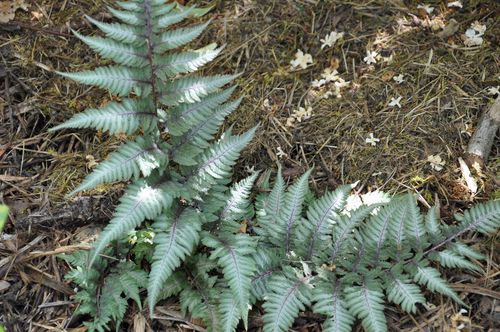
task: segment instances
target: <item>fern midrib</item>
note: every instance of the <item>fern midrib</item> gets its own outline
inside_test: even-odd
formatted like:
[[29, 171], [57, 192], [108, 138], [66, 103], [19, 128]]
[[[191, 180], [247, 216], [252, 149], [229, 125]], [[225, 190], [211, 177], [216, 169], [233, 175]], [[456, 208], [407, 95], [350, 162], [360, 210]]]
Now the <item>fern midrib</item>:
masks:
[[156, 83], [157, 79], [156, 71], [156, 67], [154, 59], [154, 49], [155, 45], [153, 39], [153, 32], [151, 7], [150, 0], [144, 0], [143, 5], [146, 27], [146, 42], [148, 49], [148, 53], [147, 58], [149, 63], [150, 71], [150, 80], [149, 84], [151, 85], [153, 100], [154, 108], [156, 111], [159, 107], [157, 89]]
[[298, 204], [297, 204], [300, 199], [299, 199], [298, 195], [295, 195], [293, 199], [293, 207], [289, 216], [287, 219], [286, 223], [286, 227], [285, 248], [287, 254], [290, 250], [290, 244], [291, 230], [295, 222], [297, 210], [298, 210]]
[[[274, 324], [274, 328], [273, 331], [278, 332], [276, 331], [280, 331], [280, 323], [282, 318], [282, 312], [287, 305], [288, 300], [292, 295], [292, 294], [296, 292], [300, 286], [305, 280], [305, 278], [302, 278], [297, 281], [289, 291], [286, 295], [284, 300], [283, 300], [281, 305], [277, 314], [277, 318], [276, 320], [277, 324]], [[278, 330], [275, 329], [277, 328]]]
[[149, 152], [154, 151], [158, 152], [159, 153], [164, 153], [164, 151], [159, 148], [157, 144], [153, 143], [154, 144], [150, 146], [146, 148], [145, 148], [131, 156], [123, 161], [123, 163], [128, 163], [141, 156]]
[[229, 151], [236, 147], [239, 147], [240, 144], [235, 145], [237, 146], [229, 145], [228, 146], [228, 147], [224, 149], [220, 149], [220, 152], [215, 154], [212, 158], [209, 159], [200, 166], [197, 171], [199, 172], [204, 170], [207, 166], [219, 160]]
[[204, 290], [204, 289], [196, 280], [196, 279], [191, 272], [191, 271], [187, 270], [186, 271], [192, 278], [192, 282], [204, 301], [205, 306], [208, 308], [210, 316], [212, 320], [212, 322], [214, 322], [218, 323], [217, 315], [217, 311], [216, 309], [210, 301], [209, 297]]
[[324, 213], [320, 220], [320, 222], [316, 224], [316, 226], [310, 240], [309, 245], [308, 252], [306, 258], [306, 260], [310, 260], [312, 256], [312, 253], [314, 249], [314, 245], [320, 233], [319, 231], [322, 227], [323, 223], [327, 220], [330, 215], [330, 214], [338, 202], [338, 201], [336, 198], [328, 208], [326, 213]]
[[162, 271], [164, 266], [166, 262], [170, 252], [175, 242], [175, 238], [177, 237], [177, 227], [180, 221], [180, 214], [176, 215], [171, 227], [170, 236], [169, 246], [165, 252], [161, 261]]
[[[388, 210], [388, 214], [387, 212], [383, 221], [382, 228], [378, 236], [376, 252], [376, 256], [375, 261], [377, 261], [378, 262], [383, 244], [385, 242], [387, 231], [389, 225], [389, 221], [392, 215], [391, 215]], [[389, 211], [392, 212], [394, 211]]]
[[413, 298], [412, 294], [408, 292], [407, 291], [406, 287], [402, 286], [404, 285], [402, 281], [396, 277], [394, 273], [392, 271], [388, 271], [388, 273], [391, 278], [397, 286], [398, 289], [404, 294], [406, 298]]
[[351, 231], [354, 227], [351, 223], [348, 222], [346, 226], [339, 235], [334, 242], [334, 246], [330, 259], [333, 262], [336, 258], [337, 255], [340, 251], [344, 243]]
[[334, 326], [336, 327], [335, 331], [341, 331], [340, 320], [338, 317], [339, 298], [340, 282], [336, 279], [333, 285], [334, 289], [332, 295], [333, 299], [332, 304], [332, 313], [331, 318], [335, 325]]
[[233, 248], [223, 240], [219, 239], [220, 243], [222, 243], [228, 252], [229, 252], [235, 268], [237, 277], [238, 285], [238, 293], [240, 293], [240, 298], [235, 302], [240, 302], [243, 298], [242, 294], [241, 294], [240, 290], [241, 290], [245, 287], [242, 287], [243, 283], [241, 279], [241, 273], [239, 263], [237, 259], [236, 258], [234, 251], [235, 249]]
[[[198, 125], [191, 129], [189, 131], [187, 134], [183, 135], [181, 140], [172, 147], [170, 154], [170, 158], [173, 158], [181, 147], [190, 142], [192, 138], [196, 136], [202, 129], [205, 125], [209, 125], [211, 123], [208, 121], [202, 121], [202, 122], [198, 124]], [[212, 116], [217, 114], [211, 114]]]
[[372, 318], [369, 319], [372, 321], [377, 321], [376, 319], [376, 315], [373, 311], [369, 298], [368, 289], [366, 283], [367, 282], [364, 282], [362, 288], [363, 297], [365, 304], [366, 307], [368, 311], [368, 315]]

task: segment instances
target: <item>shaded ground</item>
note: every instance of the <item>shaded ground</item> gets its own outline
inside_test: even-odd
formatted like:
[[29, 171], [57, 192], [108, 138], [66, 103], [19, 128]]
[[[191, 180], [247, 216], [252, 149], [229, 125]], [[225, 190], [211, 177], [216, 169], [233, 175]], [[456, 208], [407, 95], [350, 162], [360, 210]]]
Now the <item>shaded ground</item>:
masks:
[[[442, 206], [442, 215], [448, 216], [471, 204], [472, 198], [458, 170], [458, 162], [481, 114], [493, 100], [486, 89], [500, 85], [498, 41], [500, 30], [498, 19], [500, 7], [495, 1], [465, 1], [463, 10], [448, 9], [442, 1], [427, 1], [436, 9], [430, 17], [416, 7], [419, 2], [395, 0], [323, 1], [269, 1], [219, 1], [210, 15], [214, 21], [199, 43], [215, 42], [228, 45], [223, 55], [206, 69], [207, 73], [244, 72], [238, 81], [244, 100], [241, 108], [226, 121], [240, 130], [261, 123], [257, 137], [244, 153], [236, 174], [244, 174], [246, 167], [269, 168], [281, 162], [289, 176], [294, 176], [313, 166], [313, 187], [319, 191], [360, 180], [364, 189], [382, 189], [392, 191], [417, 190], [430, 205], [438, 198]], [[7, 289], [0, 288], [0, 321], [8, 321], [9, 331], [59, 331], [68, 324], [74, 306], [69, 296], [74, 291], [61, 280], [66, 267], [53, 254], [71, 249], [94, 232], [88, 223], [107, 219], [111, 213], [113, 197], [118, 197], [120, 186], [114, 186], [112, 198], [100, 198], [109, 188], [104, 187], [73, 200], [64, 197], [84, 176], [95, 161], [99, 162], [124, 139], [90, 131], [47, 133], [47, 129], [88, 107], [103, 105], [111, 98], [100, 90], [76, 84], [55, 75], [52, 70], [73, 71], [88, 69], [104, 62], [69, 33], [69, 27], [89, 35], [95, 31], [83, 18], [84, 13], [100, 19], [108, 18], [104, 8], [105, 0], [32, 1], [27, 13], [19, 10], [14, 21], [0, 27], [0, 200], [12, 206], [12, 222], [6, 232], [14, 237], [0, 242], [0, 279], [10, 283]], [[482, 274], [467, 272], [447, 276], [472, 307], [465, 316], [456, 316], [460, 308], [447, 300], [435, 296], [429, 309], [414, 316], [404, 316], [394, 307], [387, 309], [391, 330], [424, 330], [451, 331], [464, 322], [465, 330], [490, 331], [499, 327], [500, 309], [498, 238], [478, 238], [471, 235], [470, 241], [489, 254]], [[475, 201], [498, 197], [499, 144], [498, 137], [483, 175], [475, 174], [481, 186]], [[352, 83], [341, 91], [342, 97], [321, 98], [327, 90], [310, 87], [327, 67], [337, 68], [341, 78]], [[475, 20], [487, 26], [482, 46], [466, 48], [460, 37]], [[304, 70], [290, 71], [290, 63], [298, 49], [311, 54], [314, 63]], [[449, 23], [453, 17], [459, 24], [458, 32], [443, 40], [429, 26]], [[320, 318], [306, 315], [296, 322], [297, 331], [319, 331]], [[320, 39], [333, 30], [345, 33], [343, 41], [322, 50]], [[299, 107], [312, 108], [312, 117], [287, 127], [287, 120]], [[442, 171], [433, 170], [427, 159], [430, 155], [439, 155], [445, 163]], [[382, 57], [372, 66], [363, 62], [367, 50], [377, 51]], [[381, 140], [374, 146], [365, 142], [370, 133]], [[401, 108], [389, 106], [391, 99], [400, 97]], [[405, 82], [398, 84], [392, 77], [403, 73]], [[259, 329], [259, 312], [254, 312], [255, 331]], [[169, 310], [176, 310], [175, 304], [164, 306]]]

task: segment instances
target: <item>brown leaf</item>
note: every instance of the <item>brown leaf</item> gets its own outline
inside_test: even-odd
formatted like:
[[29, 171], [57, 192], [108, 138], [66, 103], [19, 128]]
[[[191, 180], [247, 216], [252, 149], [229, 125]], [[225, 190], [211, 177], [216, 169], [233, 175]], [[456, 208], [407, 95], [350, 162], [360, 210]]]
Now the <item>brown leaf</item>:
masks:
[[146, 320], [144, 316], [140, 313], [138, 313], [134, 316], [133, 321], [133, 331], [136, 332], [146, 332]]

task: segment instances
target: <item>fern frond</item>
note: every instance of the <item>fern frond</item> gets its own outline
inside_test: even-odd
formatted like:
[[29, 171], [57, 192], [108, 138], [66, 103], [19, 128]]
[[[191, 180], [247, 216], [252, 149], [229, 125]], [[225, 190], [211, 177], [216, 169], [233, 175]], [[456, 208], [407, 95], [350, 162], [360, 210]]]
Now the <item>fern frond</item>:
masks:
[[214, 287], [217, 280], [216, 276], [211, 277], [201, 274], [197, 274], [197, 278], [193, 279], [192, 283], [193, 283], [192, 287], [187, 287], [182, 290], [179, 297], [181, 308], [184, 313], [190, 312], [193, 317], [201, 319], [207, 324], [207, 332], [220, 332], [222, 322], [220, 316], [219, 309], [214, 302], [218, 297], [220, 290]]
[[313, 312], [327, 316], [327, 317], [321, 329], [326, 332], [350, 332], [354, 322], [354, 318], [348, 309], [348, 306], [343, 295], [343, 288], [340, 281], [331, 276], [328, 280], [321, 280], [315, 284], [315, 287], [313, 291], [312, 300], [315, 304], [313, 306]]
[[331, 240], [332, 232], [334, 226], [338, 221], [339, 217], [338, 213], [344, 206], [347, 198], [352, 188], [350, 185], [340, 187], [333, 192], [327, 193], [320, 198], [314, 201], [309, 207], [306, 214], [307, 218], [297, 227], [295, 248], [305, 247], [303, 251], [306, 262], [312, 259], [313, 254], [324, 249]]
[[163, 283], [160, 293], [158, 297], [158, 301], [160, 301], [179, 294], [183, 289], [187, 287], [186, 280], [187, 282], [187, 278], [185, 274], [179, 271], [175, 271], [177, 272], [172, 273], [168, 279]]
[[408, 210], [407, 216], [405, 219], [405, 224], [406, 230], [411, 241], [411, 246], [417, 250], [421, 250], [427, 243], [426, 232], [422, 216], [418, 207], [415, 195], [411, 194], [405, 194], [402, 199], [404, 205]]
[[227, 290], [223, 290], [220, 295], [219, 302], [219, 313], [221, 321], [221, 332], [231, 332], [235, 331], [241, 316], [238, 302], [231, 291]]
[[96, 20], [89, 16], [85, 15], [85, 18], [106, 34], [108, 37], [120, 42], [131, 44], [138, 46], [145, 45], [147, 40], [144, 37], [144, 33], [143, 28], [139, 27], [135, 27], [123, 24], [115, 23], [106, 23]]
[[148, 283], [148, 274], [135, 264], [131, 262], [125, 262], [119, 264], [116, 269], [117, 282], [119, 283], [119, 287], [127, 297], [135, 301], [140, 310], [142, 307], [140, 296], [140, 291], [146, 287]]
[[204, 48], [199, 50], [172, 54], [158, 59], [156, 64], [157, 76], [161, 79], [165, 80], [168, 78], [172, 78], [179, 74], [190, 73], [199, 69], [199, 68], [213, 60], [222, 51], [223, 47], [213, 49]]
[[471, 247], [461, 242], [457, 241], [455, 241], [447, 246], [448, 249], [455, 253], [459, 255], [464, 256], [470, 259], [480, 260], [484, 260], [486, 259], [485, 255], [482, 254]]
[[285, 186], [284, 180], [282, 174], [282, 170], [281, 165], [278, 169], [276, 178], [275, 183], [271, 192], [267, 198], [265, 202], [264, 211], [265, 215], [271, 218], [276, 218], [280, 213], [284, 202]]
[[183, 103], [192, 103], [201, 101], [201, 98], [206, 96], [210, 93], [216, 91], [223, 86], [235, 79], [239, 75], [219, 75], [215, 76], [208, 76], [204, 77], [190, 76], [180, 78], [162, 87], [162, 91], [161, 102], [168, 106], [174, 106]]
[[268, 282], [268, 287], [270, 291], [267, 295], [267, 299], [263, 306], [265, 313], [263, 317], [264, 325], [263, 332], [285, 332], [292, 326], [294, 319], [298, 316], [299, 312], [305, 310], [305, 307], [309, 305], [311, 296], [311, 291], [308, 278], [301, 278], [296, 276], [294, 271], [287, 269], [284, 273], [274, 274]]
[[173, 108], [169, 112], [169, 116], [167, 122], [168, 131], [173, 136], [181, 136], [193, 127], [198, 125], [202, 122], [209, 118], [215, 109], [228, 100], [236, 88], [232, 87], [220, 92], [212, 93], [203, 98], [200, 102], [189, 104], [181, 104]]
[[114, 241], [141, 224], [146, 219], [153, 219], [160, 215], [162, 209], [167, 208], [172, 202], [172, 197], [170, 196], [171, 184], [169, 183], [152, 186], [144, 180], [139, 180], [127, 187], [127, 190], [120, 200], [120, 204], [116, 209], [113, 217], [110, 222], [104, 229], [94, 244], [89, 264], [91, 266], [101, 251], [112, 241]]
[[447, 296], [451, 298], [460, 304], [466, 306], [456, 293], [451, 289], [445, 280], [440, 277], [441, 275], [439, 271], [432, 267], [424, 266], [427, 264], [425, 261], [417, 263], [410, 265], [409, 272], [413, 275], [414, 281], [426, 287], [431, 291], [440, 293]]
[[230, 235], [225, 237], [215, 237], [206, 233], [202, 241], [205, 246], [213, 249], [210, 258], [215, 259], [222, 268], [225, 280], [228, 284], [235, 299], [238, 303], [241, 316], [246, 328], [248, 323], [248, 307], [250, 303], [250, 296], [251, 278], [256, 269], [255, 263], [252, 259], [252, 255], [255, 251], [255, 241], [249, 235], [245, 234]]
[[345, 295], [350, 312], [355, 316], [362, 320], [362, 325], [366, 330], [368, 332], [383, 332], [387, 331], [387, 324], [384, 312], [384, 297], [381, 288], [379, 287], [380, 281], [367, 276], [361, 286], [353, 286], [346, 288]]
[[138, 179], [141, 174], [145, 177], [149, 176], [153, 170], [165, 165], [168, 159], [167, 154], [167, 148], [165, 144], [156, 144], [146, 137], [139, 137], [134, 141], [130, 141], [122, 145], [114, 152], [109, 155], [107, 159], [99, 164], [71, 194], [90, 189], [95, 187], [100, 184], [127, 180], [131, 178]]
[[110, 93], [122, 96], [126, 96], [137, 86], [149, 84], [147, 72], [143, 70], [121, 66], [109, 66], [107, 67], [99, 67], [93, 70], [71, 73], [58, 72], [58, 74], [84, 84], [96, 86], [110, 91]]
[[156, 25], [160, 29], [166, 28], [172, 25], [180, 22], [194, 13], [194, 7], [188, 7], [188, 8], [180, 10], [172, 11], [159, 17]]
[[158, 230], [154, 240], [156, 245], [149, 279], [148, 290], [148, 301], [150, 312], [153, 313], [154, 306], [158, 300], [163, 286], [165, 282], [186, 257], [191, 254], [194, 248], [199, 242], [201, 227], [199, 215], [196, 210], [187, 208], [177, 216], [171, 213], [167, 214], [166, 213], [157, 218], [153, 226]]
[[419, 287], [411, 283], [411, 281], [398, 270], [390, 271], [386, 277], [387, 277], [386, 289], [388, 300], [400, 306], [405, 312], [412, 313], [416, 313], [417, 308], [416, 305], [418, 303], [425, 303], [426, 300], [421, 292]]
[[107, 8], [110, 13], [115, 17], [122, 21], [124, 23], [129, 25], [138, 26], [144, 26], [145, 24], [145, 20], [144, 15], [142, 12], [138, 12], [122, 10], [118, 10], [108, 6]]
[[481, 272], [482, 270], [480, 267], [474, 264], [469, 261], [464, 257], [451, 250], [445, 250], [438, 252], [434, 255], [430, 255], [430, 258], [439, 262], [442, 266], [450, 268], [461, 268]]
[[225, 138], [214, 144], [201, 156], [199, 165], [196, 170], [195, 174], [190, 180], [190, 184], [196, 189], [202, 192], [206, 192], [211, 185], [215, 184], [217, 179], [222, 179], [228, 176], [240, 153], [243, 149], [253, 137], [257, 128], [255, 127], [239, 136], [232, 136]]
[[225, 222], [231, 222], [236, 221], [240, 218], [242, 218], [247, 211], [249, 204], [250, 204], [249, 199], [250, 193], [255, 181], [260, 173], [261, 172], [254, 172], [253, 174], [237, 183], [231, 188], [228, 200], [220, 215], [220, 219]]
[[173, 147], [171, 152], [172, 156], [172, 159], [181, 165], [190, 166], [197, 164], [196, 157], [206, 148], [210, 146], [209, 141], [213, 140], [215, 135], [218, 131], [225, 118], [235, 110], [239, 105], [241, 101], [241, 98], [234, 101], [220, 106], [204, 121], [193, 127], [185, 134], [172, 140]]
[[292, 244], [292, 236], [294, 233], [296, 223], [301, 217], [303, 203], [308, 190], [308, 179], [312, 169], [302, 175], [288, 190], [284, 197], [284, 202], [282, 210], [278, 216], [275, 223], [270, 222], [266, 226], [269, 230], [270, 240], [277, 245], [282, 246], [286, 253], [290, 252]]
[[71, 118], [65, 122], [49, 130], [52, 131], [69, 128], [93, 128], [104, 131], [108, 131], [111, 134], [124, 133], [130, 135], [137, 131], [141, 126], [146, 133], [156, 126], [158, 118], [152, 109], [154, 108], [150, 100], [138, 99], [138, 100], [126, 98], [119, 103], [111, 102], [102, 108], [96, 109], [88, 109], [81, 113], [76, 114]]
[[462, 229], [460, 233], [464, 233], [471, 230], [475, 230], [484, 234], [493, 234], [500, 226], [500, 200], [496, 200], [478, 204], [464, 212], [463, 216], [459, 215], [455, 215], [455, 219], [462, 223], [458, 227]]
[[428, 211], [425, 217], [425, 227], [431, 239], [436, 239], [440, 238], [442, 233], [440, 225], [439, 214], [439, 210], [437, 206], [434, 206]]
[[84, 36], [73, 30], [72, 29], [73, 34], [92, 49], [98, 53], [104, 58], [112, 60], [122, 65], [126, 66], [143, 68], [148, 65], [146, 46], [135, 46], [118, 42], [110, 39], [97, 37]]
[[354, 247], [353, 243], [354, 238], [354, 234], [353, 232], [360, 223], [372, 212], [375, 207], [373, 205], [369, 206], [362, 206], [355, 210], [350, 212], [350, 216], [342, 215], [339, 219], [337, 224], [334, 228], [333, 240], [330, 251], [330, 261], [337, 262], [340, 258], [344, 256], [344, 249], [351, 250], [350, 248]]
[[181, 28], [173, 30], [170, 30], [161, 34], [158, 39], [159, 39], [156, 47], [155, 48], [155, 53], [162, 53], [168, 50], [174, 49], [184, 45], [192, 41], [200, 35], [205, 29], [211, 21], [190, 27], [186, 28]]
[[363, 233], [366, 243], [365, 243], [370, 252], [373, 252], [375, 261], [379, 261], [379, 259], [386, 259], [381, 256], [387, 238], [392, 224], [397, 221], [395, 213], [402, 208], [402, 204], [401, 200], [392, 200], [389, 204], [381, 209], [376, 215], [372, 215], [363, 228]]
[[255, 274], [252, 278], [251, 294], [253, 298], [251, 302], [253, 303], [257, 300], [263, 300], [265, 296], [269, 291], [267, 286], [267, 282], [272, 275], [281, 272], [281, 258], [276, 248], [268, 247], [262, 244], [257, 245], [259, 249], [254, 253], [253, 258], [256, 264], [257, 270]]
[[490, 234], [500, 227], [500, 200], [495, 201], [491, 201], [479, 204], [470, 209], [465, 211], [463, 215], [455, 215], [455, 219], [459, 222], [457, 226], [450, 227], [446, 227], [445, 238], [436, 244], [426, 252], [431, 252], [436, 250], [441, 247], [446, 245], [466, 233], [475, 230], [484, 234]]

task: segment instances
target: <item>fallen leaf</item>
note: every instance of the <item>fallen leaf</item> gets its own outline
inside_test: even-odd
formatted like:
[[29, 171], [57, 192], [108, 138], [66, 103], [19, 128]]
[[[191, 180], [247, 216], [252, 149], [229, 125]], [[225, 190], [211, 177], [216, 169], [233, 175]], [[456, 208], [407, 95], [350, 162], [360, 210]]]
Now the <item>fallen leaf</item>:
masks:
[[0, 280], [0, 292], [1, 292], [9, 288], [10, 287], [10, 283], [4, 280]]
[[471, 173], [469, 168], [463, 159], [459, 157], [458, 159], [460, 166], [461, 171], [467, 185], [469, 189], [473, 194], [477, 193], [478, 187], [476, 180], [472, 177]]
[[436, 34], [439, 38], [445, 39], [452, 36], [453, 35], [459, 30], [459, 24], [455, 19], [451, 19], [448, 24], [447, 24], [443, 30]]

